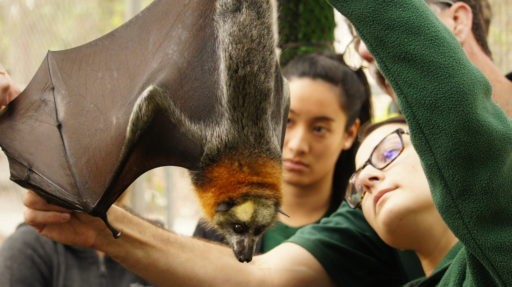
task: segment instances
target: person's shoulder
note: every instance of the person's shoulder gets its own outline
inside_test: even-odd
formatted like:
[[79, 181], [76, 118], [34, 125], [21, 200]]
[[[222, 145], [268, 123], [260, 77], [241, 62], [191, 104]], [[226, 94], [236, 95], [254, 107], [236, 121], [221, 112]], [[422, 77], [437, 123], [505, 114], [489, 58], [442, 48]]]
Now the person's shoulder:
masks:
[[44, 237], [38, 233], [36, 229], [28, 224], [22, 223], [16, 229], [7, 239], [12, 238], [18, 241], [21, 241], [30, 240], [30, 241], [42, 239], [46, 237]]
[[2, 249], [10, 249], [27, 248], [31, 246], [39, 246], [47, 244], [51, 244], [51, 240], [39, 234], [35, 228], [27, 224], [20, 224], [12, 234], [8, 236], [2, 245]]
[[311, 241], [311, 238], [338, 238], [351, 237], [363, 234], [366, 236], [376, 237], [377, 236], [373, 230], [366, 221], [360, 209], [354, 209], [348, 206], [347, 202], [343, 202], [337, 210], [329, 216], [322, 219], [317, 223], [308, 225], [300, 229], [291, 239], [296, 240], [303, 238], [308, 241]]
[[[12, 262], [9, 264], [24, 264], [28, 262], [33, 262], [34, 258], [38, 258], [43, 260], [43, 262], [47, 262], [47, 260], [56, 254], [56, 245], [49, 239], [41, 235], [32, 227], [23, 223], [9, 236], [5, 240], [0, 248], [0, 261], [5, 262]], [[4, 271], [6, 267], [0, 263], [0, 270]]]
[[333, 225], [352, 226], [358, 226], [363, 225], [366, 230], [367, 224], [362, 212], [361, 209], [355, 209], [350, 207], [346, 202], [342, 202], [336, 211], [331, 214], [331, 215], [324, 218], [320, 221], [320, 224], [327, 225]]

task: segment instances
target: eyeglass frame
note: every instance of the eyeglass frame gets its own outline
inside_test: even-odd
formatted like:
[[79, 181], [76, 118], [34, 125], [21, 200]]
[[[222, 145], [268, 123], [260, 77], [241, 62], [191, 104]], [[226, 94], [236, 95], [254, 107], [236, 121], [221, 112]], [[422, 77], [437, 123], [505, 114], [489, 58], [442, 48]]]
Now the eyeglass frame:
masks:
[[351, 39], [346, 45], [342, 53], [343, 60], [347, 66], [351, 68], [354, 71], [358, 71], [367, 68], [365, 64], [366, 64], [365, 60], [361, 56], [358, 51], [358, 47], [361, 41], [359, 35], [354, 34]]
[[[405, 148], [403, 137], [404, 134], [410, 134], [402, 128], [399, 128], [386, 135], [373, 149], [368, 158], [363, 165], [354, 172], [349, 179], [349, 183], [345, 195], [345, 200], [351, 208], [359, 208], [366, 194], [365, 189], [361, 192], [356, 190], [358, 193], [362, 193], [359, 199], [355, 204], [350, 198], [351, 190], [356, 189], [355, 182], [359, 175], [361, 171], [369, 165], [379, 170], [383, 170], [396, 160], [403, 152]], [[378, 167], [372, 161], [373, 156], [378, 147], [389, 137], [394, 134], [397, 135], [400, 141], [401, 146], [400, 150], [396, 155], [396, 156], [382, 166]]]

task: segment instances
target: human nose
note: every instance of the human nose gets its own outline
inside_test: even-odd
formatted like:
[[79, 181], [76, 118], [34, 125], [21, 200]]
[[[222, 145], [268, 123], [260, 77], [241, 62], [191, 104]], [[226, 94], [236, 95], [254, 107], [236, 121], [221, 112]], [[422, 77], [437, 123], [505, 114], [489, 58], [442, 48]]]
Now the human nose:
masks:
[[361, 186], [366, 192], [371, 194], [374, 187], [377, 183], [382, 181], [384, 178], [384, 173], [370, 164], [369, 164], [360, 170], [358, 175], [357, 178], [357, 184]]
[[368, 49], [366, 45], [363, 41], [361, 41], [358, 46], [358, 52], [361, 57], [362, 58], [369, 63], [371, 63], [374, 61], [374, 57], [373, 56]]
[[296, 128], [292, 130], [287, 130], [285, 136], [285, 147], [289, 149], [291, 151], [295, 153], [305, 153], [309, 151], [309, 147], [307, 141], [307, 135], [304, 129], [298, 128]]

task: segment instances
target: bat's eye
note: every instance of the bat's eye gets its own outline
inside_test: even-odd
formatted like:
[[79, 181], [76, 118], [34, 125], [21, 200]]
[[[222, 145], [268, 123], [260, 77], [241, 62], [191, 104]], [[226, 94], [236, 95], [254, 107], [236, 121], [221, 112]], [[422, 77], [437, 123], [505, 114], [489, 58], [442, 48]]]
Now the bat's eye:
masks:
[[239, 223], [235, 223], [233, 226], [233, 231], [238, 234], [241, 234], [246, 233], [247, 229], [247, 226], [244, 224]]

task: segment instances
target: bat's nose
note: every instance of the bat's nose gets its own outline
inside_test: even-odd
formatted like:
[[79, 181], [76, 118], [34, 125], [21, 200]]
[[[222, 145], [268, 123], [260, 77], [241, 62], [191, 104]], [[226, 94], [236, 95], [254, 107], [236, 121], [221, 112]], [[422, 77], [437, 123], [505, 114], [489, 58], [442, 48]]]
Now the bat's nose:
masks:
[[234, 239], [232, 243], [232, 248], [235, 255], [238, 260], [243, 263], [244, 262], [250, 262], [252, 259], [255, 250], [256, 244], [255, 244], [258, 239], [253, 236], [245, 235]]
[[242, 263], [247, 262], [247, 263], [251, 261], [252, 261], [252, 254], [239, 254], [241, 255], [237, 255], [237, 259]]

